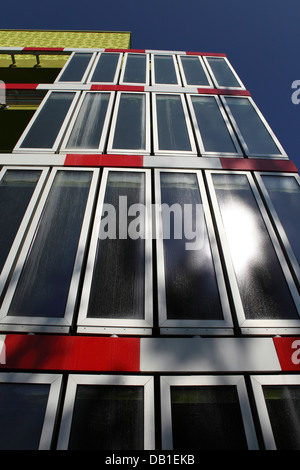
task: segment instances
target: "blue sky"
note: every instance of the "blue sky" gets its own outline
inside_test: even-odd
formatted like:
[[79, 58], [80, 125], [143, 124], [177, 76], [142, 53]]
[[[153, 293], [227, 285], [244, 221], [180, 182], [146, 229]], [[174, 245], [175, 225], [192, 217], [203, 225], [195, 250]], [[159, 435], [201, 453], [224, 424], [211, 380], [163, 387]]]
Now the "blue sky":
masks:
[[300, 105], [293, 104], [291, 98], [293, 91], [291, 87], [293, 82], [300, 79], [299, 53], [300, 37], [300, 0], [220, 0], [138, 0], [87, 0], [83, 1], [51, 0], [29, 0], [25, 2], [18, 0], [13, 0], [1, 3], [0, 29], [52, 29], [122, 31], [132, 31], [132, 48], [214, 52], [225, 52], [229, 59], [290, 157], [300, 170], [299, 128], [300, 124]]

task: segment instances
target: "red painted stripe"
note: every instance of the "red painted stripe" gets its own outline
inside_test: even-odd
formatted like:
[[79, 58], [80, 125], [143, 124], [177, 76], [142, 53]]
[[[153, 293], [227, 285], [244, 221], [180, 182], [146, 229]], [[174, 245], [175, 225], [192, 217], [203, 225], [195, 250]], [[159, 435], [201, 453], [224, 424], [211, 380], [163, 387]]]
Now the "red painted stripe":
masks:
[[250, 92], [247, 90], [240, 89], [230, 90], [226, 89], [222, 89], [210, 88], [212, 89], [206, 88], [197, 88], [198, 93], [201, 94], [207, 94], [222, 95], [226, 95], [245, 96], [251, 96]]
[[0, 365], [0, 369], [31, 370], [107, 371], [140, 371], [140, 338], [123, 338], [101, 337], [34, 335], [6, 335], [5, 344], [6, 364]]
[[293, 337], [295, 338], [287, 337], [274, 337], [273, 339], [275, 347], [280, 364], [282, 371], [300, 371], [300, 337]]
[[5, 86], [6, 89], [37, 89], [38, 85], [39, 84], [25, 83], [6, 83]]
[[237, 170], [260, 171], [288, 172], [298, 172], [297, 168], [293, 162], [289, 160], [261, 159], [241, 158], [235, 159], [221, 157], [220, 160], [223, 170]]
[[64, 51], [64, 48], [60, 47], [25, 47], [24, 46], [23, 51], [48, 51], [52, 52], [52, 51], [56, 52], [61, 51], [59, 52]]
[[82, 166], [101, 167], [105, 166], [110, 167], [143, 167], [143, 156], [139, 155], [125, 155], [103, 154], [67, 154], [65, 161], [64, 166]]
[[139, 86], [121, 85], [92, 85], [91, 88], [92, 91], [127, 91], [140, 92], [144, 92], [144, 86]]
[[108, 48], [104, 50], [106, 51], [104, 52], [127, 52], [131, 53], [129, 52], [136, 53], [145, 53], [145, 50], [143, 49], [112, 49]]
[[226, 57], [226, 54], [222, 53], [212, 53], [196, 52], [186, 52], [186, 55], [192, 55], [207, 56], [224, 57]]

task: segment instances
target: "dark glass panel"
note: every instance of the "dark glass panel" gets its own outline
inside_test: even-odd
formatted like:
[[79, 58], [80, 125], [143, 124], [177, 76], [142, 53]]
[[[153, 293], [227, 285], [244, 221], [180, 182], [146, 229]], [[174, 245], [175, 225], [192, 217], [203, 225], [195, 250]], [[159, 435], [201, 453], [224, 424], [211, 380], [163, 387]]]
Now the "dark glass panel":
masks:
[[219, 85], [223, 87], [242, 87], [238, 81], [225, 60], [220, 57], [213, 57], [215, 58], [209, 57], [211, 58], [207, 58], [209, 64], [212, 70]]
[[180, 59], [183, 67], [187, 85], [208, 86], [210, 85], [206, 75], [203, 69], [203, 67], [198, 57], [185, 56], [181, 56]]
[[146, 97], [144, 94], [126, 93], [122, 93], [119, 104], [118, 113], [113, 142], [113, 149], [132, 149], [134, 150], [145, 149], [146, 145], [146, 128], [145, 124], [146, 116]]
[[178, 81], [174, 65], [173, 58], [171, 55], [154, 55], [155, 71], [155, 84], [178, 84]]
[[92, 76], [91, 82], [101, 82], [112, 83], [114, 80], [116, 72], [116, 69], [120, 55], [121, 54], [115, 53], [102, 53], [98, 61]]
[[127, 58], [126, 67], [123, 81], [129, 83], [146, 83], [146, 74], [147, 56], [144, 54], [129, 54]]
[[68, 64], [65, 70], [61, 76], [58, 81], [63, 82], [79, 82], [81, 81], [92, 56], [92, 53], [75, 53]]

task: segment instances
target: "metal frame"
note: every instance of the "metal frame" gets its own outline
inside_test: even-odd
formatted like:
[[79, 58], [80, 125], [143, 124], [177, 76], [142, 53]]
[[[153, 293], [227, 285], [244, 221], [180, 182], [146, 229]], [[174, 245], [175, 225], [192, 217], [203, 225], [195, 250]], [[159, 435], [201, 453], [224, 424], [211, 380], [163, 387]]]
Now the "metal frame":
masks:
[[152, 376], [100, 375], [70, 375], [68, 381], [60, 431], [58, 441], [57, 450], [67, 450], [72, 422], [72, 417], [75, 404], [77, 386], [83, 384], [92, 386], [95, 385], [144, 386], [144, 449], [147, 450], [155, 449], [154, 422], [154, 381]]
[[[73, 51], [62, 69], [56, 78], [55, 82], [53, 83], [58, 83], [62, 85], [65, 84], [80, 84], [85, 83], [90, 72], [92, 66], [95, 60], [96, 54], [96, 52], [93, 52], [89, 50], [85, 51]], [[75, 55], [85, 54], [89, 54], [90, 53], [91, 54], [91, 58], [88, 65], [83, 73], [82, 79], [79, 81], [60, 81], [61, 78]]]
[[[153, 323], [153, 298], [152, 275], [152, 232], [151, 209], [151, 177], [150, 170], [139, 169], [109, 168], [104, 168], [101, 183], [97, 204], [86, 269], [78, 318], [77, 327], [78, 332], [83, 333], [97, 333], [101, 332], [105, 334], [151, 334]], [[145, 294], [144, 319], [135, 320], [131, 319], [87, 318], [88, 306], [93, 274], [93, 270], [97, 248], [98, 236], [100, 227], [108, 177], [110, 172], [136, 172], [145, 174], [145, 204], [146, 208], [145, 233]]]
[[172, 425], [171, 400], [170, 388], [173, 386], [197, 386], [201, 387], [210, 386], [236, 386], [241, 410], [245, 433], [249, 450], [258, 450], [258, 445], [253, 420], [245, 383], [243, 376], [206, 376], [161, 376], [161, 409], [162, 443], [162, 449], [167, 450], [173, 450]]
[[[288, 159], [288, 156], [269, 125], [259, 109], [252, 98], [247, 96], [242, 96], [224, 95], [220, 97], [223, 104], [229, 117], [231, 123], [238, 137], [240, 144], [244, 150], [245, 154], [250, 157], [257, 158]], [[250, 153], [246, 142], [232, 113], [229, 106], [226, 101], [226, 98], [235, 99], [239, 99], [248, 100], [251, 104], [254, 110], [257, 114], [263, 125], [273, 141], [279, 152], [278, 154], [262, 154]]]
[[[210, 76], [203, 61], [202, 57], [201, 57], [197, 55], [189, 55], [183, 54], [185, 55], [179, 55], [177, 56], [179, 68], [180, 69], [182, 81], [184, 86], [187, 87], [196, 86], [200, 88], [213, 88], [214, 85]], [[185, 74], [184, 68], [181, 59], [182, 57], [187, 58], [185, 57], [190, 57], [197, 58], [199, 61], [203, 69], [203, 71], [206, 77], [209, 84], [208, 85], [200, 84], [188, 84], [186, 79]]]
[[256, 320], [246, 319], [237, 281], [234, 267], [230, 252], [225, 230], [223, 226], [222, 217], [215, 191], [212, 179], [212, 174], [229, 174], [236, 175], [237, 173], [233, 171], [225, 171], [206, 170], [205, 172], [218, 232], [228, 275], [229, 282], [236, 310], [237, 316], [242, 333], [257, 334], [269, 334], [300, 333], [300, 299], [298, 291], [294, 283], [292, 276], [269, 218], [251, 173], [247, 171], [239, 171], [238, 174], [246, 176], [251, 190], [257, 205], [257, 209], [262, 217], [278, 260], [280, 266], [290, 291], [295, 307], [299, 314], [299, 320], [284, 319], [278, 320], [266, 320], [268, 319]]
[[273, 433], [271, 423], [264, 396], [263, 389], [263, 385], [298, 385], [300, 389], [300, 375], [254, 375], [250, 377], [252, 386], [255, 400], [257, 408], [259, 420], [266, 450], [277, 450], [277, 447]]
[[[116, 49], [116, 52], [110, 51], [112, 52], [102, 52], [98, 53], [96, 58], [89, 72], [86, 82], [89, 84], [105, 84], [112, 85], [117, 84], [120, 72], [122, 62], [123, 58], [123, 54], [118, 52]], [[102, 54], [119, 54], [119, 59], [118, 59], [114, 77], [113, 81], [109, 82], [92, 81], [93, 75], [98, 64], [100, 58]]]
[[[143, 85], [149, 85], [150, 77], [150, 58], [149, 54], [145, 53], [135, 53], [131, 52], [129, 53], [125, 53], [124, 56], [121, 73], [119, 81], [120, 85], [128, 85], [132, 86]], [[130, 54], [130, 56], [135, 55], [141, 55], [146, 57], [146, 67], [145, 74], [146, 78], [145, 82], [128, 82], [124, 81], [124, 77], [126, 69], [128, 57]]]
[[14, 383], [25, 384], [29, 383], [42, 384], [49, 384], [50, 387], [43, 426], [41, 432], [39, 446], [39, 450], [50, 450], [52, 438], [60, 396], [62, 380], [62, 375], [44, 374], [14, 373], [4, 373], [0, 372], [0, 383]]
[[[231, 126], [228, 118], [223, 108], [219, 99], [217, 95], [193, 94], [186, 94], [192, 121], [197, 141], [201, 155], [208, 156], [215, 156], [238, 157], [242, 157], [243, 155], [237, 139]], [[236, 153], [226, 152], [218, 152], [206, 151], [204, 145], [201, 135], [201, 132], [199, 128], [192, 100], [193, 97], [203, 97], [207, 97], [214, 98], [223, 119], [229, 135], [236, 150]]]
[[[232, 334], [232, 322], [230, 309], [222, 267], [211, 216], [201, 171], [184, 169], [180, 170], [164, 169], [155, 169], [155, 176], [156, 219], [155, 220], [157, 247], [157, 267], [158, 299], [159, 324], [162, 333], [167, 334], [195, 334], [199, 333], [218, 334]], [[220, 301], [224, 317], [223, 320], [188, 320], [184, 319], [184, 311], [181, 320], [168, 320], [167, 316], [165, 282], [164, 249], [162, 223], [160, 210], [161, 204], [160, 174], [164, 172], [169, 173], [171, 172], [180, 174], [184, 173], [195, 174], [197, 178], [199, 190], [203, 206], [208, 238], [210, 244], [212, 260], [215, 271], [216, 282], [220, 298]]]
[[[161, 155], [184, 156], [184, 155], [191, 156], [197, 156], [197, 149], [194, 137], [189, 115], [187, 106], [184, 97], [183, 93], [153, 92], [151, 97], [152, 101], [152, 118], [153, 126], [152, 124], [153, 134], [153, 149], [155, 155]], [[178, 151], [170, 149], [160, 149], [158, 131], [157, 109], [156, 102], [156, 95], [176, 97], [180, 97], [182, 108], [183, 114], [184, 114], [187, 132], [189, 139], [191, 150], [182, 151]]]
[[[42, 101], [39, 107], [28, 124], [25, 129], [13, 150], [13, 153], [47, 153], [51, 152], [55, 153], [58, 149], [60, 142], [63, 137], [65, 130], [74, 110], [77, 103], [80, 95], [80, 91], [68, 90], [63, 90], [52, 90], [48, 91], [46, 95]], [[58, 133], [54, 143], [51, 148], [41, 148], [37, 147], [33, 148], [22, 147], [22, 144], [27, 135], [30, 131], [33, 125], [38, 118], [40, 113], [45, 105], [48, 99], [52, 93], [69, 93], [74, 95], [73, 99], [67, 112], [62, 125]]]
[[[157, 51], [158, 52], [152, 53], [151, 54], [151, 84], [154, 85], [160, 86], [164, 85], [168, 85], [168, 87], [177, 87], [182, 85], [178, 66], [176, 60], [176, 53], [172, 52], [167, 53], [163, 53], [163, 54]], [[171, 56], [173, 60], [174, 69], [176, 74], [177, 82], [176, 84], [165, 83], [156, 83], [155, 76], [155, 57], [160, 55], [167, 56]]]
[[[230, 89], [234, 90], [245, 89], [245, 87], [238, 75], [231, 64], [227, 57], [218, 57], [212, 56], [206, 55], [208, 56], [203, 56], [204, 61], [207, 68], [212, 78], [212, 80], [216, 88], [221, 89]], [[209, 63], [208, 59], [211, 59], [209, 58], [214, 59], [223, 60], [227, 65], [229, 69], [232, 73], [235, 78], [240, 85], [241, 86], [233, 87], [229, 87], [222, 85], [219, 84]]]
[[[85, 153], [98, 152], [103, 153], [107, 139], [109, 126], [115, 97], [115, 93], [107, 91], [84, 91], [81, 95], [69, 125], [66, 132], [64, 139], [61, 145], [60, 152], [75, 153]], [[106, 114], [101, 135], [99, 135], [99, 145], [97, 149], [85, 148], [77, 148], [67, 147], [68, 142], [71, 135], [79, 113], [87, 94], [109, 94], [110, 96], [108, 103]]]
[[[12, 275], [9, 285], [0, 310], [0, 331], [15, 331], [60, 332], [64, 333], [68, 332], [72, 322], [73, 313], [76, 301], [78, 287], [81, 275], [80, 273], [84, 255], [86, 241], [88, 235], [95, 194], [99, 172], [99, 169], [87, 168], [58, 168], [52, 169], [37, 208]], [[22, 269], [32, 245], [49, 194], [56, 175], [59, 170], [64, 172], [71, 171], [88, 172], [92, 173], [92, 177], [85, 211], [75, 259], [72, 277], [70, 284], [64, 317], [60, 318], [9, 316], [8, 312], [21, 275]]]

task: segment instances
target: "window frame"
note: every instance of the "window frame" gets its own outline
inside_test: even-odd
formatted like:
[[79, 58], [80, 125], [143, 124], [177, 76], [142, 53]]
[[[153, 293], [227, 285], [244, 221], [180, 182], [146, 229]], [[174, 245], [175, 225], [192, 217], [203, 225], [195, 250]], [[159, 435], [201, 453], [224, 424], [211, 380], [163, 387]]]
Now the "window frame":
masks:
[[[242, 81], [231, 64], [227, 57], [219, 57], [207, 55], [202, 57], [206, 66], [210, 74], [213, 83], [215, 87], [216, 88], [221, 89], [236, 90], [240, 90], [240, 89], [244, 90], [246, 89]], [[221, 59], [225, 62], [235, 78], [240, 85], [240, 86], [233, 87], [229, 87], [222, 85], [220, 85], [214, 73], [212, 68], [209, 63], [208, 59], [211, 59]]]
[[[174, 87], [178, 87], [182, 86], [181, 77], [180, 78], [179, 68], [176, 59], [176, 54], [175, 54], [171, 52], [166, 53], [154, 52], [155, 53], [151, 53], [151, 84], [154, 86], [166, 86], [166, 85], [171, 88]], [[175, 73], [177, 79], [177, 83], [176, 84], [164, 83], [157, 83], [155, 79], [155, 57], [158, 56], [170, 56], [172, 57]]]
[[298, 334], [300, 331], [300, 299], [298, 291], [276, 235], [267, 212], [252, 175], [250, 171], [239, 171], [238, 175], [246, 175], [252, 194], [257, 205], [257, 209], [262, 218], [268, 235], [275, 252], [279, 266], [281, 269], [290, 292], [291, 298], [294, 302], [299, 315], [299, 319], [274, 319], [270, 320], [264, 319], [259, 320], [247, 319], [244, 310], [233, 263], [225, 231], [223, 224], [222, 217], [214, 187], [212, 176], [214, 174], [218, 174], [237, 175], [236, 171], [218, 170], [205, 170], [205, 175], [217, 229], [227, 273], [230, 289], [232, 293], [237, 319], [241, 329], [242, 334], [279, 334], [288, 332]]
[[43, 427], [42, 430], [38, 450], [50, 450], [56, 420], [56, 416], [58, 409], [62, 383], [62, 375], [58, 374], [43, 374], [0, 372], [0, 383], [19, 383], [45, 384], [49, 384], [50, 386]]
[[[96, 55], [97, 53], [93, 51], [89, 50], [85, 50], [87, 51], [73, 51], [65, 64], [56, 78], [54, 83], [56, 84], [65, 85], [68, 87], [69, 84], [82, 84], [86, 83], [87, 78], [89, 75], [92, 66], [95, 60]], [[79, 55], [82, 54], [91, 54], [91, 57], [89, 62], [86, 68], [85, 72], [83, 72], [82, 79], [79, 81], [60, 81], [61, 78], [75, 55]]]
[[[229, 117], [231, 123], [238, 138], [240, 144], [246, 155], [247, 156], [252, 158], [285, 159], [289, 159], [284, 149], [274, 133], [270, 126], [261, 112], [254, 101], [252, 97], [248, 96], [244, 96], [222, 95], [220, 98], [225, 109]], [[255, 153], [251, 153], [248, 148], [248, 146], [239, 128], [239, 126], [234, 117], [226, 100], [227, 98], [232, 99], [241, 99], [249, 101], [265, 129], [269, 135], [274, 144], [278, 149], [279, 154]]]
[[[152, 231], [151, 208], [151, 174], [149, 169], [123, 168], [104, 168], [101, 181], [100, 189], [95, 212], [95, 216], [92, 231], [86, 267], [84, 275], [82, 292], [77, 323], [77, 331], [81, 333], [125, 334], [151, 334], [153, 325], [153, 308], [152, 263]], [[144, 290], [144, 319], [126, 319], [94, 318], [88, 318], [88, 308], [91, 288], [96, 257], [98, 236], [100, 228], [104, 201], [109, 174], [114, 172], [145, 173], [145, 203], [146, 209], [145, 232], [145, 267]]]
[[[154, 155], [162, 155], [166, 156], [170, 155], [175, 156], [197, 156], [198, 154], [193, 132], [192, 125], [189, 114], [188, 107], [186, 103], [185, 98], [183, 93], [161, 92], [151, 92], [152, 110], [153, 147]], [[190, 142], [191, 150], [180, 150], [164, 149], [160, 149], [159, 143], [158, 126], [158, 121], [157, 119], [158, 115], [157, 111], [156, 98], [158, 95], [163, 96], [180, 97], [183, 112], [186, 125], [187, 133]]]
[[[120, 73], [122, 61], [123, 59], [123, 54], [119, 52], [116, 50], [117, 51], [106, 52], [102, 52], [98, 53], [94, 61], [92, 66], [89, 71], [86, 81], [87, 84], [91, 84], [95, 85], [99, 84], [104, 85], [116, 85], [118, 81]], [[119, 55], [113, 81], [92, 81], [93, 75], [96, 69], [102, 54], [117, 54]]]
[[[62, 139], [69, 121], [73, 113], [78, 101], [80, 95], [80, 91], [70, 90], [68, 89], [64, 90], [61, 89], [57, 90], [49, 90], [46, 94], [32, 118], [26, 127], [16, 145], [13, 150], [13, 153], [53, 153], [57, 152], [60, 143]], [[35, 148], [22, 147], [22, 143], [30, 132], [32, 127], [35, 123], [39, 116], [42, 110], [46, 104], [48, 99], [52, 93], [69, 93], [74, 95], [72, 101], [64, 119], [61, 127], [55, 139], [54, 143], [52, 147], [47, 148], [33, 147]]]
[[[124, 57], [121, 71], [119, 83], [120, 85], [129, 86], [136, 86], [141, 85], [148, 86], [150, 81], [150, 63], [149, 54], [141, 52], [140, 53], [128, 52], [124, 53]], [[124, 75], [125, 75], [128, 58], [128, 57], [134, 55], [142, 55], [146, 57], [146, 68], [145, 72], [146, 80], [143, 82], [125, 82], [124, 79]]]
[[[232, 333], [233, 326], [231, 313], [219, 251], [217, 246], [216, 237], [211, 216], [203, 178], [201, 170], [175, 169], [167, 168], [169, 169], [155, 169], [154, 176], [156, 209], [155, 216], [156, 241], [157, 284], [158, 312], [159, 326], [162, 334], [190, 334], [194, 333], [225, 334]], [[215, 271], [216, 285], [219, 294], [220, 304], [223, 314], [223, 320], [187, 320], [183, 318], [179, 320], [172, 320], [167, 318], [167, 308], [165, 278], [164, 245], [162, 223], [160, 207], [161, 207], [161, 196], [160, 173], [182, 173], [195, 174], [197, 179], [200, 194], [203, 206], [208, 239], [210, 245], [213, 267]]]
[[244, 377], [239, 375], [235, 376], [228, 375], [220, 376], [214, 376], [205, 375], [201, 376], [161, 376], [160, 380], [161, 406], [161, 422], [162, 444], [162, 449], [167, 450], [173, 450], [172, 428], [171, 395], [170, 391], [172, 386], [200, 386], [235, 386], [238, 394], [239, 401], [246, 438], [248, 446], [248, 450], [258, 450], [258, 445], [253, 420], [248, 396]]
[[266, 402], [264, 397], [263, 388], [264, 385], [298, 385], [300, 389], [300, 375], [251, 375], [250, 378], [255, 401], [260, 425], [265, 446], [266, 450], [277, 450], [277, 449], [269, 415], [267, 408]]
[[[237, 157], [242, 157], [243, 153], [239, 144], [238, 140], [235, 135], [234, 131], [227, 116], [218, 96], [217, 95], [195, 94], [187, 94], [186, 97], [188, 102], [188, 106], [191, 116], [192, 123], [194, 128], [196, 138], [199, 148], [200, 154], [206, 157], [212, 156]], [[197, 119], [192, 100], [193, 97], [207, 97], [214, 98], [217, 105], [222, 118], [226, 127], [228, 131], [229, 137], [231, 138], [233, 145], [236, 149], [236, 153], [229, 152], [206, 151], [204, 145], [200, 130], [198, 124]]]
[[[212, 81], [211, 77], [208, 72], [205, 64], [201, 56], [197, 55], [193, 55], [179, 54], [178, 56], [177, 54], [178, 64], [180, 71], [183, 84], [184, 87], [193, 87], [195, 86], [199, 88], [205, 88], [210, 89], [214, 87], [213, 81]], [[186, 78], [183, 64], [181, 60], [182, 57], [193, 57], [198, 59], [201, 65], [208, 82], [208, 85], [198, 84], [188, 84]]]
[[[69, 124], [65, 135], [61, 145], [60, 152], [67, 153], [103, 153], [107, 139], [110, 121], [114, 102], [115, 97], [115, 93], [110, 91], [96, 91], [91, 90], [87, 91], [83, 91], [79, 99]], [[84, 101], [87, 94], [105, 94], [110, 95], [108, 103], [102, 131], [99, 141], [99, 145], [97, 149], [85, 148], [77, 148], [67, 147], [68, 142], [70, 137], [72, 133], [77, 119]]]
[[109, 375], [89, 375], [87, 374], [81, 375], [69, 374], [66, 393], [58, 439], [57, 450], [67, 450], [68, 446], [72, 422], [72, 416], [74, 410], [77, 386], [80, 385], [98, 385], [143, 386], [144, 388], [144, 446], [145, 450], [150, 450], [155, 449], [155, 445], [154, 410], [154, 380], [152, 376]]
[[[99, 172], [99, 169], [83, 167], [78, 168], [54, 167], [49, 176], [33, 218], [17, 262], [14, 268], [0, 311], [0, 331], [28, 331], [64, 333], [68, 332], [72, 323], [77, 294], [77, 290], [80, 280], [85, 248], [89, 231]], [[18, 316], [8, 315], [10, 306], [29, 252], [41, 219], [43, 214], [44, 208], [51, 190], [56, 175], [59, 171], [68, 172], [68, 171], [87, 172], [91, 172], [91, 181], [78, 242], [72, 274], [70, 282], [64, 316], [51, 318], [47, 317], [23, 316]]]

